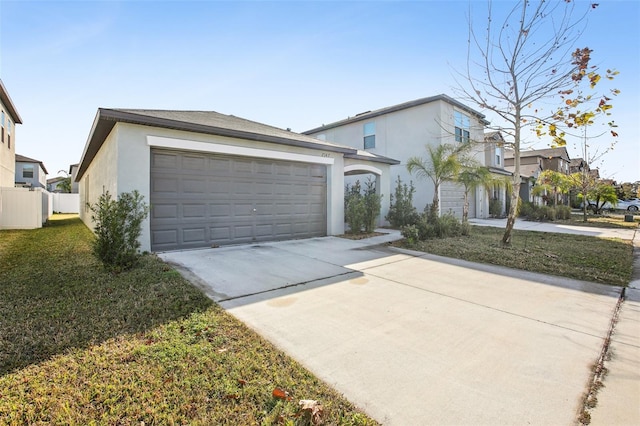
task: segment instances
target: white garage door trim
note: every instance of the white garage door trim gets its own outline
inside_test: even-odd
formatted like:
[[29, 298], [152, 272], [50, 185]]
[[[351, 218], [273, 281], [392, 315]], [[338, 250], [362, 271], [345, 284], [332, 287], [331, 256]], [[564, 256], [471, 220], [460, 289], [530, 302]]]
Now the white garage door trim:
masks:
[[162, 137], [147, 135], [147, 144], [151, 147], [193, 151], [252, 157], [280, 160], [301, 162], [330, 165], [334, 165], [334, 159], [330, 157], [325, 157], [294, 153], [254, 148], [195, 141], [180, 139]]

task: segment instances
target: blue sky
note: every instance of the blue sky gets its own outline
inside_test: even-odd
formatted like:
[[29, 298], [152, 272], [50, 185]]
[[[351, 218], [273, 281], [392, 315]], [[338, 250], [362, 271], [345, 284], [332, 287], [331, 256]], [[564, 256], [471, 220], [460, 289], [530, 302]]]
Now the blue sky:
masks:
[[[471, 5], [474, 22], [481, 23], [486, 14], [485, 1], [383, 1], [317, 2], [119, 1], [0, 1], [0, 75], [25, 123], [17, 128], [17, 152], [43, 161], [52, 177], [79, 160], [98, 107], [209, 110], [217, 111], [300, 132], [362, 112], [441, 93], [454, 95], [454, 70], [464, 68], [467, 36], [466, 14]], [[578, 44], [594, 49], [593, 57], [596, 64], [621, 71], [613, 85], [623, 92], [614, 100], [613, 119], [618, 123], [619, 144], [599, 162], [602, 177], [610, 177], [620, 182], [640, 180], [640, 2], [633, 0], [599, 0], [599, 6], [589, 14], [588, 26]], [[514, 1], [497, 1], [493, 6], [502, 10], [512, 7]], [[549, 142], [530, 138], [534, 148], [545, 148]], [[567, 148], [572, 158], [580, 155], [571, 142]], [[592, 140], [592, 144], [608, 145], [608, 140]], [[589, 6], [580, 0], [578, 6]]]

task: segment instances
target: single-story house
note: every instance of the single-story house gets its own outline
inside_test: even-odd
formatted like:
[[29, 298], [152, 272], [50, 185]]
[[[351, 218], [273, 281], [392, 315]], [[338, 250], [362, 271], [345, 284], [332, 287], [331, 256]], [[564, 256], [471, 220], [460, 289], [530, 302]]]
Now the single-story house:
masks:
[[208, 111], [139, 110], [99, 108], [93, 124], [77, 172], [81, 204], [81, 218], [89, 227], [93, 227], [89, 204], [94, 204], [106, 190], [113, 195], [138, 190], [151, 208], [149, 217], [142, 225], [141, 250], [161, 251], [342, 234], [344, 230], [344, 176], [358, 171], [374, 174], [387, 201], [381, 213], [381, 224], [388, 209], [389, 192], [391, 187], [389, 166], [398, 162], [392, 159], [237, 117]]

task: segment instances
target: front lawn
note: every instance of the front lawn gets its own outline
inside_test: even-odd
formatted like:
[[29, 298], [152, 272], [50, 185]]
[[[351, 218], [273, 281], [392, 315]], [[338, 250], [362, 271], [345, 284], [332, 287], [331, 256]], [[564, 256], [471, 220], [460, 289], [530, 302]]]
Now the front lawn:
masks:
[[[59, 215], [42, 229], [26, 231], [0, 231], [0, 419], [0, 423], [13, 425], [32, 424], [198, 424], [207, 425], [292, 424], [303, 421], [303, 417], [296, 417], [299, 399], [316, 400], [323, 405], [326, 424], [365, 425], [376, 424], [328, 386], [212, 302], [154, 255], [144, 256], [138, 269], [117, 274], [106, 272], [91, 254], [90, 242], [93, 236], [78, 218]], [[272, 396], [275, 388], [289, 393], [283, 397]]]
[[640, 215], [634, 215], [634, 221], [628, 223], [624, 219], [626, 214], [606, 213], [599, 215], [593, 215], [589, 214], [587, 217], [588, 221], [584, 223], [582, 214], [578, 214], [572, 213], [571, 219], [567, 220], [558, 220], [552, 223], [570, 225], [605, 228], [619, 228], [634, 229], [638, 227], [640, 223]]
[[492, 227], [472, 226], [470, 236], [433, 239], [411, 245], [404, 240], [398, 241], [394, 245], [442, 256], [462, 259], [474, 262], [493, 264], [512, 268], [625, 287], [630, 282], [633, 263], [633, 247], [630, 241], [614, 240], [578, 235], [514, 230], [512, 236], [512, 245], [508, 248], [503, 248], [500, 242], [505, 229]]

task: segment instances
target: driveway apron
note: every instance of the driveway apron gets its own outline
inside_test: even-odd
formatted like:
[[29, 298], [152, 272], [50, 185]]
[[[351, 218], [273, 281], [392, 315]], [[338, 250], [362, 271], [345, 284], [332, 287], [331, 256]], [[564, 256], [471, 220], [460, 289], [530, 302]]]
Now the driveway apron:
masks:
[[[267, 338], [384, 425], [455, 424], [574, 424], [590, 377], [592, 364], [597, 360], [621, 289], [619, 288], [437, 257], [375, 244], [397, 237], [397, 233], [374, 241], [353, 241], [332, 237], [195, 251], [164, 253], [159, 256], [173, 264], [228, 311]], [[300, 399], [313, 399], [315, 395], [292, 395]]]

